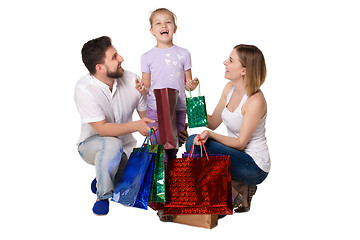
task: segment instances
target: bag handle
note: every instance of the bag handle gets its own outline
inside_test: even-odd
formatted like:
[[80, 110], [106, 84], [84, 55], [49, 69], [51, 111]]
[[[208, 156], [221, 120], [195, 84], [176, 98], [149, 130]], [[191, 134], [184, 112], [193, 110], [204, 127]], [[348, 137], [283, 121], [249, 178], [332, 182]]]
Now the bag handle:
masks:
[[153, 136], [153, 142], [156, 144], [158, 144], [157, 139], [155, 134], [156, 130], [157, 129], [151, 128], [153, 131], [151, 135], [151, 131], [150, 132], [150, 139], [152, 135], [152, 138]]
[[[206, 153], [207, 160], [209, 160], [209, 157], [206, 149], [204, 143], [202, 139], [201, 140], [199, 136], [199, 139], [204, 149], [205, 155]], [[201, 149], [201, 156], [202, 154], [202, 147]]]
[[[200, 93], [200, 81], [198, 80], [199, 83], [198, 88], [198, 96], [202, 95]], [[190, 99], [192, 97], [191, 94], [191, 89], [189, 88]]]
[[[199, 135], [195, 136], [198, 137], [201, 143], [200, 145], [201, 157], [203, 156], [202, 152], [202, 148], [204, 148], [204, 151], [206, 155], [207, 160], [209, 161], [209, 157], [203, 141], [202, 140]], [[188, 156], [188, 159], [192, 156], [195, 150], [195, 144], [193, 140], [193, 144]]]
[[153, 132], [153, 128], [151, 128], [150, 131], [149, 136], [146, 136], [143, 143], [140, 148], [138, 152], [137, 153], [138, 155], [140, 151], [141, 152], [145, 144], [146, 144], [145, 152], [147, 152], [149, 148], [149, 141], [151, 136]]

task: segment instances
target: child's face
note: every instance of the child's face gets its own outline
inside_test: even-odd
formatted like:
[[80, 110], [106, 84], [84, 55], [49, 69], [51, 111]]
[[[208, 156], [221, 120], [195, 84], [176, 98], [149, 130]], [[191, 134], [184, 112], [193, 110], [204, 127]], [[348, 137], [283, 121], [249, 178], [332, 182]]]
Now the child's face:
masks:
[[154, 15], [150, 32], [154, 35], [158, 42], [165, 43], [172, 43], [173, 35], [176, 31], [177, 27], [174, 22], [173, 18], [171, 14], [167, 12], [159, 12]]

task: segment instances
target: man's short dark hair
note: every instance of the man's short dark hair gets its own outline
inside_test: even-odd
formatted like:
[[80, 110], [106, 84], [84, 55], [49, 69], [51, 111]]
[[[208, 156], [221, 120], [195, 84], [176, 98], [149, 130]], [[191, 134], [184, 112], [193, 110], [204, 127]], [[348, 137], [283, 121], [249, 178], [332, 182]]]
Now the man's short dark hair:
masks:
[[88, 70], [91, 74], [95, 74], [96, 70], [96, 68], [95, 68], [97, 64], [102, 64], [104, 63], [105, 53], [107, 49], [111, 46], [112, 46], [112, 43], [110, 38], [106, 36], [104, 36], [91, 40], [84, 44], [81, 52], [82, 54], [82, 60]]

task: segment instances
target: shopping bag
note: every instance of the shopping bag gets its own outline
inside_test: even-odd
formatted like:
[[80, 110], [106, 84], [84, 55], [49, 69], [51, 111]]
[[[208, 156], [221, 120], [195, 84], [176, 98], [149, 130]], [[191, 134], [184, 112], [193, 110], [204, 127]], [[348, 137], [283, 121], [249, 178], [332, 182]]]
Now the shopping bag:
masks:
[[155, 153], [149, 152], [149, 144], [144, 144], [149, 141], [147, 136], [138, 152], [132, 152], [122, 174], [118, 183], [115, 188], [112, 199], [114, 201], [128, 206], [135, 207], [143, 209], [147, 209], [147, 203], [149, 195], [150, 188], [152, 176], [153, 162]]
[[204, 215], [195, 215], [189, 214], [191, 215], [175, 215], [173, 218], [173, 222], [176, 223], [186, 224], [187, 225], [211, 229], [217, 226], [218, 222], [218, 215], [202, 214]]
[[[230, 158], [228, 155], [208, 155], [205, 148], [204, 150], [206, 156], [202, 157], [191, 157], [194, 148], [194, 144], [189, 155], [185, 158], [168, 159], [165, 177], [166, 182], [165, 187], [166, 200], [164, 214], [169, 215], [198, 214], [232, 214], [233, 203], [232, 200], [231, 181]], [[203, 142], [201, 146], [205, 147]]]
[[161, 89], [153, 89], [156, 100], [157, 111], [159, 131], [160, 140], [160, 144], [164, 145], [164, 149], [178, 149], [179, 145], [178, 140], [177, 121], [176, 112], [176, 107], [178, 96], [178, 90], [170, 88], [165, 88]]
[[205, 98], [204, 96], [200, 96], [200, 83], [199, 81], [198, 92], [198, 97], [192, 97], [191, 94], [191, 90], [189, 89], [190, 98], [186, 98], [186, 105], [188, 121], [188, 126], [189, 128], [200, 127], [204, 127], [208, 126], [207, 112], [206, 109]]
[[[148, 200], [148, 206], [153, 206], [149, 203], [164, 203], [165, 201], [165, 177], [164, 154], [164, 146], [160, 144], [157, 144], [157, 141], [155, 135], [155, 130], [153, 130], [152, 132], [151, 130], [150, 138], [152, 138], [153, 142], [152, 141], [153, 144], [149, 146], [149, 152], [151, 152], [155, 154], [153, 164], [154, 164], [149, 196]], [[134, 152], [138, 152], [141, 148], [134, 148]]]
[[165, 176], [164, 155], [164, 146], [162, 145], [152, 145], [154, 146], [150, 146], [150, 151], [156, 153], [155, 159], [154, 162], [153, 175], [151, 185], [150, 194], [148, 202], [160, 203], [164, 203], [165, 201]]

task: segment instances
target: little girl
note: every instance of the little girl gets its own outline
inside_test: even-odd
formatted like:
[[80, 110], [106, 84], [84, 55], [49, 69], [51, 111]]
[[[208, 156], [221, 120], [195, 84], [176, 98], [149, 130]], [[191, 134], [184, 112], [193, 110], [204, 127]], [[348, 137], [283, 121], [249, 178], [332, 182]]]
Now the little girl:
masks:
[[[151, 34], [155, 36], [157, 43], [156, 47], [144, 53], [141, 57], [142, 82], [136, 81], [136, 89], [144, 95], [148, 94], [147, 99], [147, 117], [156, 121], [154, 124], [149, 124], [150, 127], [158, 127], [158, 122], [156, 106], [156, 101], [153, 89], [171, 88], [179, 90], [179, 95], [176, 108], [177, 120], [177, 128], [178, 132], [185, 128], [186, 112], [186, 97], [185, 90], [189, 89], [194, 90], [199, 83], [197, 77], [192, 81], [191, 64], [191, 59], [189, 51], [173, 44], [173, 36], [177, 29], [175, 18], [175, 14], [166, 8], [159, 8], [152, 12], [149, 19], [151, 27], [150, 30]], [[167, 150], [164, 158], [171, 158], [176, 157], [177, 149], [175, 151]], [[157, 140], [159, 141], [158, 131], [156, 131]]]

